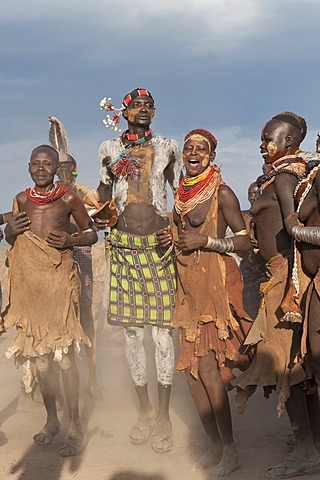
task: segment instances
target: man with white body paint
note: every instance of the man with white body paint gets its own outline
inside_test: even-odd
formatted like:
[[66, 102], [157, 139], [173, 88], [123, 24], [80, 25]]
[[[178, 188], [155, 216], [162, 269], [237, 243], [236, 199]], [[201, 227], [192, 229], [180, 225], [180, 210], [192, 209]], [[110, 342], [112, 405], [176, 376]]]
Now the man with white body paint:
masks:
[[[167, 200], [166, 185], [168, 181], [174, 193], [178, 188], [182, 159], [177, 142], [154, 134], [150, 128], [155, 109], [153, 96], [146, 89], [134, 89], [124, 96], [121, 113], [128, 123], [128, 128], [120, 137], [103, 142], [99, 149], [99, 157], [101, 165], [99, 188], [100, 202], [104, 203], [113, 198], [117, 209], [118, 219], [109, 236], [111, 265], [110, 298], [108, 321], [110, 325], [121, 325], [125, 327], [125, 349], [126, 357], [139, 401], [139, 417], [128, 435], [132, 444], [139, 445], [146, 443], [150, 437], [154, 452], [163, 453], [170, 451], [173, 445], [172, 427], [169, 412], [169, 404], [174, 367], [174, 351], [170, 326], [174, 307], [176, 285], [174, 268], [171, 256], [171, 249], [166, 250], [158, 245], [156, 233], [170, 228], [167, 213]], [[155, 344], [155, 357], [158, 387], [159, 406], [156, 415], [148, 394], [146, 364], [146, 355], [143, 343], [144, 337], [144, 328], [147, 324], [152, 326], [152, 337]], [[105, 110], [115, 110], [111, 103], [105, 104]]]

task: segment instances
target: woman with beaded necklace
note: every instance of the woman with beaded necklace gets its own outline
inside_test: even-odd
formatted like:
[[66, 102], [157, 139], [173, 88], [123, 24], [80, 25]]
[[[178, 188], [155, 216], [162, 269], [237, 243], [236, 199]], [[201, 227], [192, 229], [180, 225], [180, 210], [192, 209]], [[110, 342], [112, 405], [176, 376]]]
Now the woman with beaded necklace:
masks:
[[292, 239], [284, 221], [294, 210], [294, 193], [297, 182], [306, 176], [306, 163], [299, 157], [300, 151], [299, 146], [305, 137], [307, 128], [305, 120], [292, 112], [281, 112], [268, 121], [262, 130], [260, 150], [265, 163], [270, 166], [257, 180], [260, 194], [250, 210], [255, 217], [256, 231], [260, 251], [266, 262], [266, 273], [269, 281], [261, 285], [262, 299], [257, 317], [244, 343], [257, 346], [256, 355], [248, 369], [233, 382], [238, 386], [237, 402], [239, 412], [244, 410], [250, 397], [258, 386], [263, 386], [266, 398], [277, 388], [279, 395], [277, 410], [279, 415], [286, 409], [295, 435], [295, 448], [283, 463], [267, 469], [266, 478], [287, 478], [312, 473], [320, 469], [320, 457], [315, 448], [308, 415], [306, 394], [313, 376], [304, 368], [300, 351], [302, 320], [300, 306], [307, 282], [303, 285], [302, 273], [300, 270], [300, 292], [295, 291], [291, 281], [290, 266], [292, 258]]
[[[210, 475], [226, 476], [239, 467], [238, 457], [234, 443], [231, 416], [226, 386], [232, 377], [231, 369], [242, 362], [244, 367], [244, 358], [238, 351], [245, 332], [252, 323], [242, 308], [242, 285], [240, 273], [235, 261], [227, 252], [248, 252], [251, 247], [249, 238], [236, 194], [222, 181], [219, 168], [214, 163], [217, 140], [210, 132], [202, 129], [196, 129], [186, 135], [183, 150], [183, 160], [187, 175], [181, 181], [175, 200], [173, 215], [173, 235], [178, 252], [176, 257], [177, 271], [177, 286], [176, 307], [173, 320], [173, 327], [180, 327], [180, 354], [176, 369], [185, 372], [191, 394], [205, 430], [210, 440], [209, 452], [198, 462], [198, 466], [211, 468]], [[225, 238], [227, 226], [234, 232], [234, 236]], [[169, 233], [167, 239], [163, 238], [163, 242], [171, 242]]]

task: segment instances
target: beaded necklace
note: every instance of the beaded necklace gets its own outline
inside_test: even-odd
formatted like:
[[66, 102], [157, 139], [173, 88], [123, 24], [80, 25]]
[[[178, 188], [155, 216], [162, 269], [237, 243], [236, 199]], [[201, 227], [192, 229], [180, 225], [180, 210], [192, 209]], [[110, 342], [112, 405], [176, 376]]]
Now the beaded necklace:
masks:
[[300, 180], [305, 177], [306, 166], [306, 162], [299, 157], [297, 157], [298, 151], [294, 155], [290, 155], [282, 157], [277, 161], [272, 164], [264, 174], [257, 178], [257, 182], [259, 190], [260, 195], [262, 195], [263, 190], [272, 183], [275, 179], [275, 177], [281, 173], [288, 173], [295, 176]]
[[294, 192], [294, 196], [298, 202], [297, 212], [299, 212], [302, 204], [309, 192], [314, 183], [317, 173], [318, 172], [320, 168], [320, 164], [318, 164], [313, 167], [306, 178], [302, 179], [297, 185]]
[[68, 190], [68, 188], [61, 184], [57, 182], [53, 186], [50, 190], [46, 192], [39, 190], [36, 186], [31, 188], [26, 188], [25, 192], [28, 198], [32, 201], [38, 204], [45, 204], [56, 200], [64, 195]]
[[[301, 180], [297, 185], [294, 192], [294, 196], [298, 204], [296, 212], [299, 213], [302, 205], [304, 201], [312, 187], [316, 178], [317, 173], [320, 168], [320, 163], [311, 170], [306, 178]], [[297, 248], [296, 243], [298, 242], [294, 238], [294, 246], [293, 253], [294, 251], [293, 259], [292, 278], [295, 289], [295, 297], [298, 297], [300, 290], [299, 276], [299, 272], [297, 258]]]
[[149, 137], [152, 133], [152, 130], [150, 129], [147, 131], [146, 131], [142, 137], [137, 134], [130, 134], [128, 130], [122, 133], [121, 138], [122, 140], [126, 138], [128, 140], [131, 142], [136, 142], [143, 138]]
[[175, 209], [181, 220], [183, 226], [185, 222], [183, 219], [184, 216], [198, 205], [209, 199], [213, 194], [217, 186], [218, 186], [224, 183], [221, 178], [219, 169], [216, 165], [212, 166], [210, 165], [206, 170], [196, 177], [185, 176], [180, 183], [175, 199]]
[[[139, 157], [134, 156], [130, 155], [132, 148], [136, 146], [140, 145], [152, 139], [153, 133], [150, 128], [143, 136], [139, 138], [138, 134], [130, 134], [126, 130], [121, 136], [121, 142], [123, 149], [115, 160], [111, 160], [109, 164], [112, 172], [115, 176], [126, 178], [129, 176], [136, 176], [140, 167], [139, 162], [140, 161]], [[122, 141], [126, 139], [130, 141], [129, 145], [125, 146]]]

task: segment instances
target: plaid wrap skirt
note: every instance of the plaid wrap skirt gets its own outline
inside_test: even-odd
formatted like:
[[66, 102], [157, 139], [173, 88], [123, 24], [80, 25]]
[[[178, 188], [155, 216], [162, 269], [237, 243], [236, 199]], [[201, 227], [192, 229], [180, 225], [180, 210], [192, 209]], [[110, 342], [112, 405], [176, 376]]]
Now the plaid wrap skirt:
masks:
[[138, 326], [151, 325], [170, 328], [175, 303], [176, 281], [175, 270], [171, 255], [164, 257], [166, 250], [157, 246], [156, 234], [140, 236], [113, 229], [109, 237], [110, 249], [110, 299], [108, 317], [108, 324], [125, 326], [132, 325]]

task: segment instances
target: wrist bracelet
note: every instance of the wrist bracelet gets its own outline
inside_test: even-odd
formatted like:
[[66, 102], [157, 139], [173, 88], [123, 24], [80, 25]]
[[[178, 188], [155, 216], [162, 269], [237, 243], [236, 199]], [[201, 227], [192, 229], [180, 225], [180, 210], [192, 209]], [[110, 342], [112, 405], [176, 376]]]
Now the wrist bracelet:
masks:
[[236, 232], [234, 232], [234, 236], [241, 236], [248, 235], [248, 233], [247, 229], [244, 229]]
[[215, 238], [208, 236], [207, 244], [206, 244], [205, 248], [212, 250], [218, 253], [229, 253], [233, 251], [234, 250], [234, 246], [233, 241], [229, 238], [219, 238], [215, 237]]
[[296, 225], [292, 228], [292, 236], [295, 240], [307, 243], [309, 243], [316, 246], [320, 246], [320, 228], [318, 227], [303, 227]]
[[95, 229], [93, 228], [89, 228], [83, 231], [80, 232], [83, 234], [90, 233], [95, 231]]

